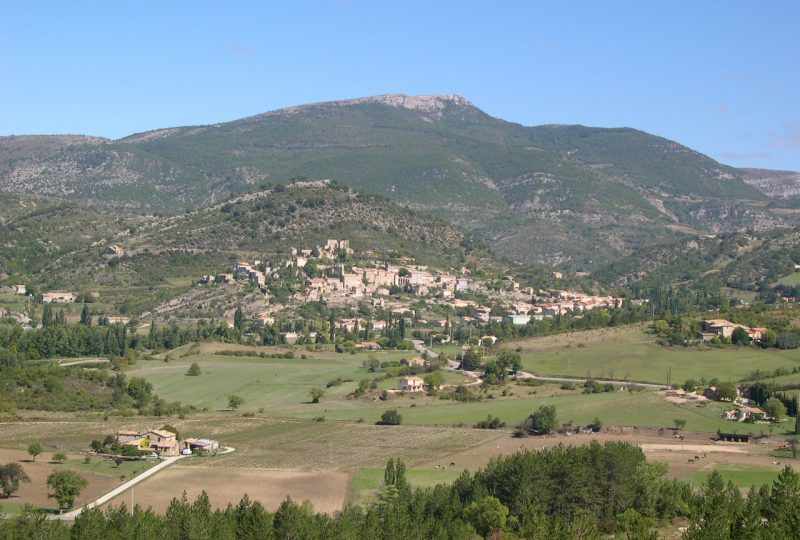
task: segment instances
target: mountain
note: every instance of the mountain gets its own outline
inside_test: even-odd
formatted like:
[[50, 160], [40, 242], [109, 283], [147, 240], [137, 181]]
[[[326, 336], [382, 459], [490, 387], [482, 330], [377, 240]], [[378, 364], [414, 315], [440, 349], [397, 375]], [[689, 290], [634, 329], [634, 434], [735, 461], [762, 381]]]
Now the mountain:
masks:
[[164, 129], [133, 135], [116, 141], [78, 136], [0, 137], [0, 189], [81, 200], [96, 206], [139, 212], [174, 212], [213, 204], [230, 194], [297, 177], [334, 178], [345, 184], [447, 218], [508, 256], [574, 270], [594, 269], [630, 252], [699, 232], [773, 228], [785, 219], [767, 208], [768, 196], [744, 181], [746, 174], [669, 140], [628, 128], [607, 129], [558, 125], [527, 127], [491, 117], [460, 96], [407, 96], [394, 94], [292, 107], [222, 124]]

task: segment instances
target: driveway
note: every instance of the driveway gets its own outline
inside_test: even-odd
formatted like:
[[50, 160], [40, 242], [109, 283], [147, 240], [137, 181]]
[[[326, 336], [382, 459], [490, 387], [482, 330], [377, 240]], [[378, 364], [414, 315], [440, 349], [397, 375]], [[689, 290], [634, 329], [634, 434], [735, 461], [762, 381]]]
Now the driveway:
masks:
[[179, 460], [187, 456], [180, 455], [178, 456], [164, 458], [160, 463], [151, 468], [121, 485], [94, 501], [89, 503], [84, 506], [59, 515], [51, 516], [51, 519], [56, 519], [70, 521], [74, 520], [84, 509], [93, 508], [104, 504], [112, 499], [142, 481], [150, 477]]

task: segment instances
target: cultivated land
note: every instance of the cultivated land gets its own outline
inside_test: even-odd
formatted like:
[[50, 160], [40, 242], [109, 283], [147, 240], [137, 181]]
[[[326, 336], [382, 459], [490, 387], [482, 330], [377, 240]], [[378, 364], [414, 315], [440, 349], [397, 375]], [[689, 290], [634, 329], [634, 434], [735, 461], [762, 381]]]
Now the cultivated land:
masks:
[[735, 348], [695, 347], [664, 347], [655, 343], [655, 338], [639, 325], [614, 329], [607, 329], [519, 341], [508, 344], [509, 348], [521, 348], [524, 369], [540, 375], [604, 378], [667, 384], [667, 374], [671, 371], [671, 384], [681, 384], [689, 378], [709, 380], [716, 377], [722, 380], [740, 381], [757, 368], [768, 373], [777, 368], [793, 369], [800, 366], [800, 353], [795, 350], [788, 351], [764, 350], [752, 347]]
[[[271, 358], [291, 350], [285, 347], [253, 347], [215, 343], [188, 345], [149, 361], [141, 360], [127, 375], [147, 378], [160, 396], [199, 408], [186, 418], [104, 417], [96, 413], [83, 415], [42, 414], [39, 418], [0, 424], [6, 449], [0, 450], [0, 463], [27, 458], [24, 448], [33, 441], [71, 453], [67, 465], [25, 464], [26, 470], [34, 466], [38, 480], [24, 485], [18, 498], [0, 502], [6, 511], [18, 511], [24, 501], [49, 509], [55, 505], [47, 499], [44, 478], [53, 467], [72, 467], [84, 473], [91, 482], [79, 502], [89, 502], [150, 465], [145, 463], [124, 463], [119, 469], [95, 456], [88, 465], [82, 462], [90, 441], [124, 428], [150, 428], [170, 422], [185, 436], [211, 437], [236, 451], [213, 457], [185, 459], [117, 497], [112, 503], [138, 503], [162, 510], [185, 490], [190, 500], [205, 488], [216, 508], [238, 501], [245, 493], [274, 510], [287, 495], [298, 501], [310, 500], [318, 511], [334, 512], [348, 502], [368, 502], [381, 487], [383, 467], [389, 458], [402, 458], [408, 465], [411, 485], [426, 486], [454, 480], [463, 470], [481, 468], [494, 456], [560, 444], [585, 444], [592, 440], [623, 440], [646, 445], [648, 458], [668, 463], [671, 476], [699, 483], [714, 468], [723, 468], [736, 484], [744, 487], [772, 479], [780, 468], [769, 455], [772, 445], [712, 445], [710, 435], [718, 430], [757, 433], [769, 431], [765, 424], [745, 424], [723, 420], [719, 414], [728, 407], [717, 402], [674, 404], [655, 391], [617, 391], [583, 395], [581, 388], [563, 389], [560, 383], [529, 385], [512, 382], [485, 391], [472, 387], [480, 401], [460, 402], [419, 394], [393, 394], [386, 402], [376, 398], [380, 389], [395, 387], [396, 377], [380, 382], [378, 390], [359, 399], [349, 396], [360, 380], [383, 376], [384, 371], [370, 372], [361, 364], [372, 356], [381, 361], [417, 357], [416, 351], [345, 354], [292, 348], [294, 358]], [[739, 379], [754, 369], [792, 368], [800, 362], [796, 352], [766, 352], [755, 349], [666, 349], [656, 344], [645, 328], [639, 325], [519, 341], [505, 346], [521, 349], [526, 369], [549, 375], [563, 375], [561, 358], [594, 366], [591, 375], [609, 377], [623, 369], [639, 375], [628, 378], [655, 381], [667, 365], [672, 367], [674, 383], [690, 377]], [[587, 424], [598, 418], [610, 429], [591, 435], [511, 438], [511, 428], [543, 404], [556, 406], [559, 423]], [[401, 426], [378, 426], [374, 424], [388, 408], [397, 408], [404, 418]], [[508, 423], [507, 429], [481, 430], [470, 427], [491, 414]], [[343, 384], [327, 387], [320, 403], [310, 404], [309, 390], [340, 378]], [[677, 417], [686, 421], [686, 442], [678, 443], [671, 429]], [[246, 401], [238, 411], [227, 411], [227, 395], [240, 395]], [[447, 384], [471, 381], [462, 374], [447, 372]], [[193, 361], [200, 365], [202, 374], [193, 378], [185, 373]], [[791, 429], [789, 420], [774, 430], [777, 437]], [[708, 455], [693, 463], [687, 462], [704, 449]], [[585, 376], [585, 369], [574, 367], [571, 376]]]
[[[560, 383], [532, 386], [510, 383], [504, 388], [492, 388], [482, 394], [484, 400], [465, 403], [418, 394], [396, 395], [384, 402], [374, 396], [355, 399], [349, 396], [361, 380], [381, 376], [383, 372], [371, 373], [361, 363], [371, 356], [382, 361], [414, 357], [413, 352], [338, 354], [329, 351], [313, 352], [297, 349], [293, 359], [224, 355], [226, 345], [217, 345], [190, 347], [172, 353], [173, 360], [141, 362], [128, 375], [144, 377], [153, 384], [157, 393], [209, 411], [227, 409], [227, 395], [236, 394], [246, 399], [241, 410], [267, 416], [356, 421], [375, 423], [386, 409], [398, 408], [405, 424], [470, 426], [492, 414], [510, 425], [517, 425], [542, 404], [556, 405], [560, 422], [591, 423], [597, 416], [607, 425], [672, 427], [675, 418], [684, 419], [688, 430], [712, 432], [719, 430], [757, 433], [767, 427], [723, 420], [720, 416], [726, 405], [718, 403], [669, 404], [660, 394], [650, 391], [630, 392], [622, 391], [585, 395], [579, 389], [563, 390]], [[673, 382], [681, 383], [689, 377], [738, 380], [754, 369], [770, 370], [779, 367], [791, 368], [800, 365], [800, 355], [795, 351], [762, 351], [754, 348], [730, 349], [663, 348], [653, 342], [653, 338], [638, 326], [570, 334], [515, 342], [510, 347], [521, 347], [526, 368], [542, 375], [586, 376], [587, 365], [592, 376], [624, 378], [660, 382], [658, 376], [671, 366]], [[324, 388], [328, 382], [338, 378], [348, 381], [326, 389], [319, 404], [310, 403], [309, 390], [314, 387]], [[234, 347], [226, 349], [274, 354], [287, 349]], [[190, 363], [197, 361], [203, 374], [194, 378], [185, 375]], [[461, 375], [448, 373], [446, 382], [451, 384], [466, 380]], [[380, 383], [379, 388], [394, 388], [395, 378]]]
[[196, 466], [173, 465], [112, 500], [107, 505], [117, 505], [124, 502], [128, 505], [139, 503], [162, 513], [166, 510], [173, 498], [180, 498], [185, 492], [189, 501], [193, 501], [203, 490], [207, 491], [212, 508], [224, 508], [229, 504], [237, 504], [245, 494], [252, 500], [257, 500], [270, 511], [275, 511], [283, 500], [290, 496], [295, 502], [310, 501], [316, 511], [332, 514], [343, 507], [350, 480], [348, 473], [333, 471], [317, 471], [311, 472], [238, 468], [234, 469], [209, 466]]

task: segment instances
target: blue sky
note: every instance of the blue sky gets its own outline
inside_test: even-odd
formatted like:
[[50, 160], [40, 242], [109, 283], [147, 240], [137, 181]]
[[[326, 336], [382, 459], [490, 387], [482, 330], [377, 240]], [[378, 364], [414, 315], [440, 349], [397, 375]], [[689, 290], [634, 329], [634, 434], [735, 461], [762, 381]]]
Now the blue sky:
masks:
[[490, 114], [522, 124], [575, 123], [596, 126], [630, 126], [671, 138], [731, 165], [800, 169], [800, 1], [542, 2], [373, 2], [354, 0], [290, 2], [27, 2], [10, 0], [0, 7], [0, 134], [83, 133], [114, 138], [155, 128], [226, 121], [290, 105], [385, 93], [429, 94], [459, 93]]

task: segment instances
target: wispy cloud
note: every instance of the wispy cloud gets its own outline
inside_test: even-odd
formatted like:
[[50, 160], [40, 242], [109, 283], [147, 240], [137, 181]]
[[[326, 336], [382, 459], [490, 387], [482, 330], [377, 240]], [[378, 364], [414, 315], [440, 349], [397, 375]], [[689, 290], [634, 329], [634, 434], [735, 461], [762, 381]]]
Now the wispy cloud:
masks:
[[769, 134], [772, 147], [800, 152], [800, 124], [796, 124], [791, 126], [787, 126], [782, 132], [772, 132]]
[[726, 113], [730, 112], [730, 108], [728, 106], [724, 105], [718, 105], [716, 108], [716, 112], [721, 113]]
[[252, 48], [245, 44], [238, 42], [228, 44], [227, 48], [231, 53], [238, 54], [248, 54], [252, 52]]

